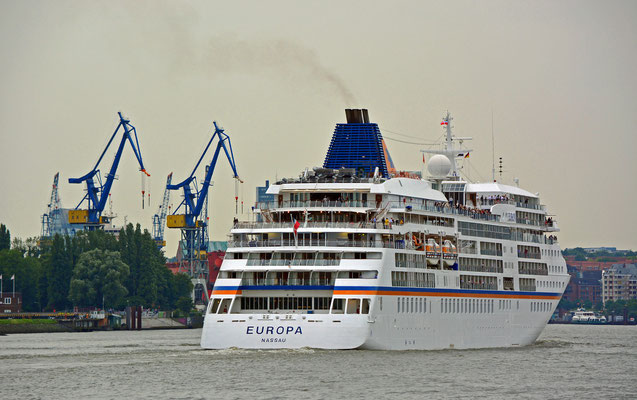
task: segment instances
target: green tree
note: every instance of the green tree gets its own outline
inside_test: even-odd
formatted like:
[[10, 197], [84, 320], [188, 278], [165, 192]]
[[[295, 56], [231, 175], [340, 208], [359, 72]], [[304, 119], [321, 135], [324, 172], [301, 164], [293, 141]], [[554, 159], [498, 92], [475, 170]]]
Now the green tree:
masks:
[[574, 309], [577, 308], [577, 303], [568, 300], [564, 297], [562, 297], [559, 303], [557, 308], [560, 309], [569, 311]]
[[3, 250], [8, 250], [10, 249], [11, 241], [11, 237], [10, 232], [4, 224], [0, 224], [0, 251]]
[[629, 318], [637, 318], [637, 299], [631, 299], [626, 302], [626, 306], [628, 309], [628, 314]]
[[176, 303], [176, 308], [180, 311], [185, 315], [189, 314], [193, 307], [193, 303], [190, 297], [183, 296], [178, 299]]
[[[13, 286], [15, 283], [15, 291], [21, 293], [22, 297], [22, 307], [24, 311], [40, 311], [41, 307], [38, 286], [38, 282], [43, 269], [39, 260], [33, 257], [25, 257], [21, 251], [12, 249], [0, 251], [0, 273], [3, 277], [3, 291], [8, 292], [13, 290]], [[12, 275], [14, 278], [13, 282], [11, 279]]]
[[167, 300], [165, 293], [169, 286], [167, 275], [165, 275], [165, 258], [155, 243], [148, 231], [142, 232], [140, 225], [129, 224], [120, 232], [119, 239], [120, 252], [123, 260], [130, 268], [130, 274], [126, 286], [131, 296], [146, 306], [167, 306], [162, 302]]
[[183, 273], [173, 274], [171, 272], [172, 278], [172, 291], [171, 308], [177, 308], [177, 302], [181, 297], [186, 297], [190, 298], [193, 290], [193, 285], [191, 280], [189, 276]]
[[607, 314], [616, 315], [623, 315], [624, 309], [626, 306], [626, 301], [624, 300], [617, 300], [615, 301], [606, 301], [605, 306], [605, 310]]
[[73, 277], [70, 283], [69, 298], [75, 305], [94, 306], [99, 306], [103, 304], [111, 306], [119, 306], [128, 292], [124, 283], [129, 274], [129, 267], [121, 261], [119, 252], [97, 249], [82, 253], [73, 271]]
[[47, 278], [48, 286], [48, 300], [47, 309], [66, 309], [71, 305], [68, 298], [70, 280], [73, 272], [74, 254], [73, 238], [56, 234], [53, 239], [51, 247], [49, 261]]

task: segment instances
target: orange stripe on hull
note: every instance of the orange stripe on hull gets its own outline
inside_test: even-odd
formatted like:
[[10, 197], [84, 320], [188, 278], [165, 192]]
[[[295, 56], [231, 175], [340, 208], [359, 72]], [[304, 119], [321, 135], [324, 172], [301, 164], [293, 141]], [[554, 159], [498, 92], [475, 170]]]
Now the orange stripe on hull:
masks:
[[212, 294], [215, 295], [237, 295], [242, 294], [242, 291], [240, 290], [213, 290]]

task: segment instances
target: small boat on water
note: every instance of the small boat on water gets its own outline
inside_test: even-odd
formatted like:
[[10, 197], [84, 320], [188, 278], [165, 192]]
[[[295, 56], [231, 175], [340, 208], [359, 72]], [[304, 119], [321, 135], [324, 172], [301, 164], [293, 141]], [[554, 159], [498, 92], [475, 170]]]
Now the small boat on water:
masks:
[[596, 315], [594, 311], [586, 311], [584, 308], [580, 308], [574, 312], [571, 321], [572, 323], [585, 324], [605, 324], [607, 321], [605, 316], [600, 316]]

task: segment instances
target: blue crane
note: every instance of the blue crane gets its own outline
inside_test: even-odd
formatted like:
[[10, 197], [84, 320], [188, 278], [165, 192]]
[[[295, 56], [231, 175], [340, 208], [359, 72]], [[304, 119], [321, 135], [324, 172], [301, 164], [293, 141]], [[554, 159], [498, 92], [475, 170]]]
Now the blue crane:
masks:
[[[183, 189], [183, 199], [173, 213], [167, 217], [167, 228], [181, 228], [180, 252], [178, 256], [180, 260], [179, 271], [188, 273], [193, 283], [193, 299], [196, 304], [205, 304], [208, 298], [206, 288], [208, 284], [208, 277], [209, 273], [207, 260], [208, 240], [207, 197], [211, 181], [220, 152], [223, 150], [233, 171], [233, 177], [240, 182], [236, 168], [230, 137], [214, 122], [215, 131], [196, 164], [190, 176], [180, 183], [166, 185], [167, 190], [176, 190]], [[206, 171], [203, 184], [198, 187], [195, 174], [202, 161], [215, 139], [219, 139], [210, 164], [206, 166]], [[177, 214], [183, 206], [182, 214]], [[235, 202], [237, 198], [235, 194]]]
[[172, 181], [172, 171], [167, 177], [166, 188], [164, 192], [163, 200], [158, 209], [157, 213], [153, 216], [153, 220], [152, 235], [157, 245], [160, 249], [166, 245], [164, 238], [164, 230], [166, 217], [168, 212], [170, 197], [170, 191], [168, 188]]
[[[69, 211], [69, 223], [76, 224], [84, 224], [90, 227], [108, 223], [108, 218], [101, 216], [107, 202], [108, 198], [126, 142], [129, 142], [140, 166], [140, 169], [143, 174], [150, 176], [144, 167], [135, 127], [118, 112], [120, 121], [93, 169], [85, 175], [79, 178], [69, 178], [69, 183], [74, 184], [80, 184], [86, 181], [86, 194], [75, 209]], [[99, 165], [121, 127], [123, 130], [123, 135], [112, 164], [103, 184], [102, 181]], [[87, 210], [81, 210], [79, 208], [86, 199], [87, 203]], [[144, 201], [143, 196], [145, 191], [142, 191], [142, 202]]]
[[[214, 172], [219, 154], [222, 148], [234, 173], [233, 177], [240, 181], [236, 168], [233, 152], [229, 136], [218, 125], [214, 121], [215, 132], [211, 138], [189, 177], [180, 183], [174, 185], [170, 184], [165, 187], [170, 190], [176, 190], [183, 189], [184, 198], [175, 211], [168, 219], [168, 228], [195, 228], [206, 224], [206, 221], [198, 220], [205, 203], [212, 176]], [[218, 143], [211, 162], [207, 168], [205, 179], [200, 188], [197, 188], [195, 174], [204, 157], [215, 138], [219, 139]], [[184, 214], [177, 214], [177, 212], [183, 205], [185, 209]]]

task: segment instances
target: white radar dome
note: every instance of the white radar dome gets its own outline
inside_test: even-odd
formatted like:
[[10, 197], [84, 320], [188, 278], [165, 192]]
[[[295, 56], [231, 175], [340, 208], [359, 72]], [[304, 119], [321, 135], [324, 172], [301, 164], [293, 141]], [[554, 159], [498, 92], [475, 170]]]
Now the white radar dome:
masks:
[[432, 156], [428, 163], [427, 169], [431, 176], [437, 178], [443, 178], [449, 175], [451, 171], [452, 166], [450, 160], [444, 155], [439, 154]]

